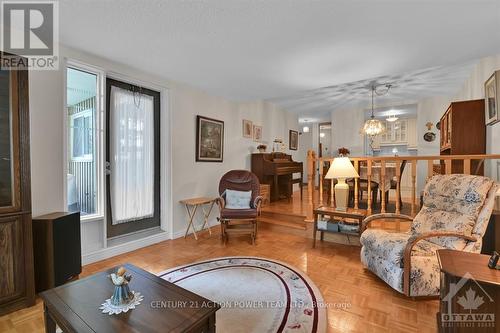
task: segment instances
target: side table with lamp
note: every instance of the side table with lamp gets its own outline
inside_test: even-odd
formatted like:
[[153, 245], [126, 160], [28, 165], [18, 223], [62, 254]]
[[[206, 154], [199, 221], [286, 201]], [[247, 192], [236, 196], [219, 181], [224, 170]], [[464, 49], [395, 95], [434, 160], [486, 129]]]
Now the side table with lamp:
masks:
[[[327, 179], [337, 179], [338, 181], [334, 188], [336, 207], [322, 206], [314, 209], [313, 247], [315, 247], [317, 231], [321, 231], [321, 240], [323, 240], [324, 232], [338, 233], [345, 234], [349, 241], [349, 235], [354, 235], [359, 236], [361, 223], [366, 216], [366, 210], [348, 208], [349, 185], [345, 182], [347, 178], [358, 178], [359, 176], [348, 157], [336, 157], [333, 161], [325, 177]], [[324, 216], [328, 216], [327, 220]], [[319, 218], [321, 215], [321, 221]]]

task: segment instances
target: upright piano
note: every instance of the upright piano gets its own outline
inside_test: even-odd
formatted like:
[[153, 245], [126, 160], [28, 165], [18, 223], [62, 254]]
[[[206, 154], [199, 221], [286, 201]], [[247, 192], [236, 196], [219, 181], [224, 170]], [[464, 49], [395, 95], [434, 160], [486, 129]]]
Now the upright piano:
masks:
[[[271, 188], [271, 201], [275, 201], [284, 198], [290, 198], [293, 192], [293, 184], [298, 183], [300, 187], [302, 196], [303, 162], [292, 161], [292, 156], [284, 153], [275, 152], [273, 153], [256, 153], [252, 154], [251, 163], [251, 170], [258, 177], [261, 184], [269, 184]], [[300, 178], [293, 178], [293, 173], [300, 173]]]

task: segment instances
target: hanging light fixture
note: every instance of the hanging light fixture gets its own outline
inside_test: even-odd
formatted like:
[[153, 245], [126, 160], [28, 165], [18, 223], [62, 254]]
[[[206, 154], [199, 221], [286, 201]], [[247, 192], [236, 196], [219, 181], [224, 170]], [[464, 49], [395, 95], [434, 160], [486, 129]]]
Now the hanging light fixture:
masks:
[[[310, 130], [310, 128], [306, 125], [304, 125], [302, 129], [303, 134], [304, 133], [308, 133]], [[309, 121], [306, 119], [304, 119], [303, 122], [306, 123]]]
[[381, 134], [386, 130], [382, 122], [374, 117], [374, 94], [381, 95], [386, 94], [390, 90], [391, 86], [390, 84], [385, 84], [386, 90], [380, 93], [376, 92], [376, 85], [374, 84], [371, 88], [371, 115], [370, 119], [366, 121], [363, 127], [362, 132], [373, 140], [374, 137]]

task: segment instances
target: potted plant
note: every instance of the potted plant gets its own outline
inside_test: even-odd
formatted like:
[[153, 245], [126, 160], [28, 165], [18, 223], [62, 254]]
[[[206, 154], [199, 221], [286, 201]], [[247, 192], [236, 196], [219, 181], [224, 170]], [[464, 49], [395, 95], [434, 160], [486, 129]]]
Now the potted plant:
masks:
[[338, 149], [338, 153], [340, 157], [347, 156], [350, 154], [350, 153], [349, 149], [348, 149], [344, 147]]
[[264, 153], [266, 151], [267, 147], [265, 144], [259, 144], [257, 147], [257, 148], [260, 153]]

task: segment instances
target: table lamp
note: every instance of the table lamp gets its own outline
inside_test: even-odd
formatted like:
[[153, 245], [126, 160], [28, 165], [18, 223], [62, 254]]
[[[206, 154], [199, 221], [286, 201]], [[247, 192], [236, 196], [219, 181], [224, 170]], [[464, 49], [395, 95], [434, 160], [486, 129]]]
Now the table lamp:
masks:
[[341, 211], [346, 211], [348, 206], [349, 186], [345, 181], [348, 178], [358, 178], [359, 176], [348, 157], [336, 157], [333, 161], [325, 177], [327, 179], [339, 179], [334, 189], [335, 192], [336, 210]]

